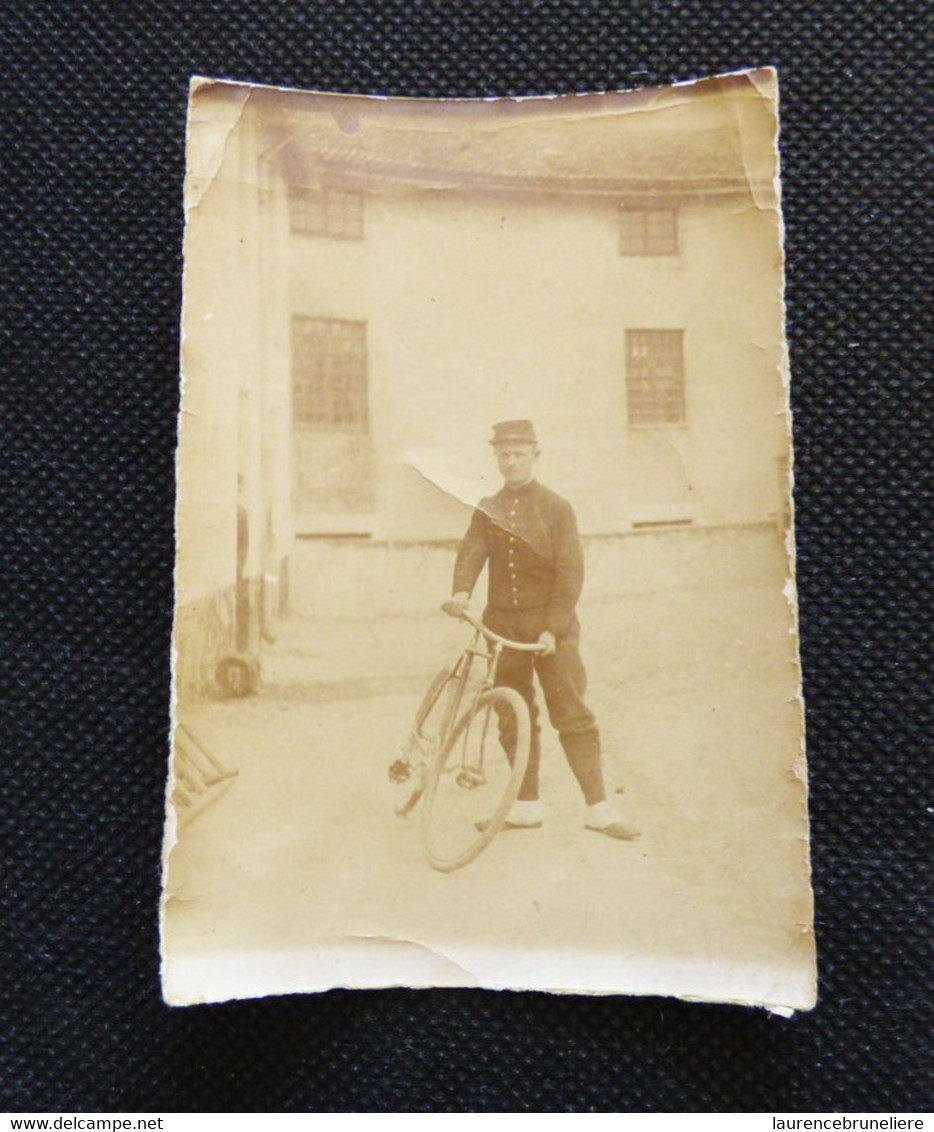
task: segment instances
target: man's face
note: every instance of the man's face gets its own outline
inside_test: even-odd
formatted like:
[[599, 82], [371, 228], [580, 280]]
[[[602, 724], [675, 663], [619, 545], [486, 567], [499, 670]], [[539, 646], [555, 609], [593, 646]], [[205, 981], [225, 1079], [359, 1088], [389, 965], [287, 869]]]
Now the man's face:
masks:
[[534, 465], [538, 457], [538, 448], [532, 443], [515, 441], [496, 445], [495, 452], [500, 472], [508, 486], [518, 487], [532, 479]]

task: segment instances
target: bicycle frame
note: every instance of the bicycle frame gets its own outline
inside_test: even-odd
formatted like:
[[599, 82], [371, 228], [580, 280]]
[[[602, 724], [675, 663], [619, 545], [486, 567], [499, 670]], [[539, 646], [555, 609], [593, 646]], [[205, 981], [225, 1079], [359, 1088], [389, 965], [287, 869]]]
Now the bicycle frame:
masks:
[[540, 652], [544, 647], [537, 643], [526, 643], [513, 641], [498, 635], [466, 611], [453, 615], [468, 623], [474, 629], [474, 638], [458, 657], [450, 679], [456, 682], [456, 689], [446, 710], [441, 731], [442, 746], [457, 720], [461, 717], [465, 692], [476, 657], [486, 662], [486, 671], [465, 710], [471, 712], [475, 710], [482, 695], [495, 687], [495, 675], [500, 656], [505, 648], [528, 652]]
[[[474, 630], [473, 640], [461, 651], [451, 668], [441, 670], [429, 686], [418, 711], [404, 754], [388, 767], [390, 781], [397, 786], [394, 808], [398, 817], [408, 816], [427, 790], [427, 799], [422, 811], [423, 848], [431, 866], [448, 873], [474, 859], [497, 834], [518, 791], [528, 759], [530, 739], [530, 717], [526, 702], [515, 689], [495, 685], [498, 663], [505, 648], [528, 652], [545, 652], [545, 645], [512, 641], [493, 632], [473, 616], [455, 607], [441, 606], [446, 613], [468, 623]], [[450, 786], [461, 787], [464, 796], [477, 800], [461, 811], [462, 821], [451, 842]], [[512, 754], [503, 744], [504, 719], [511, 716]], [[478, 684], [470, 691], [471, 675], [478, 660], [484, 666]], [[489, 744], [491, 720], [495, 717], [501, 733]], [[505, 778], [497, 751], [505, 757], [509, 769]], [[483, 724], [479, 733], [470, 727], [479, 718]], [[496, 765], [487, 762], [487, 754], [496, 759]]]
[[[466, 611], [456, 611], [441, 607], [451, 616], [467, 622], [474, 630], [473, 640], [462, 651], [449, 671], [440, 673], [428, 693], [413, 728], [410, 744], [402, 758], [397, 760], [389, 768], [390, 780], [400, 786], [408, 782], [414, 772], [414, 787], [403, 794], [396, 807], [396, 813], [403, 817], [416, 805], [423, 789], [429, 763], [435, 752], [445, 749], [461, 720], [470, 717], [479, 710], [483, 697], [496, 687], [495, 678], [499, 659], [505, 648], [531, 652], [541, 651], [542, 645], [511, 641], [495, 633]], [[464, 775], [463, 786], [480, 785], [483, 781], [482, 767], [469, 765], [466, 756], [462, 753], [460, 774]], [[467, 692], [471, 674], [478, 659], [485, 667], [479, 684], [468, 697]], [[442, 713], [426, 733], [433, 708], [442, 694], [446, 698], [440, 706]], [[484, 751], [488, 720], [484, 724], [479, 751]], [[412, 741], [416, 741], [416, 750], [412, 751]]]

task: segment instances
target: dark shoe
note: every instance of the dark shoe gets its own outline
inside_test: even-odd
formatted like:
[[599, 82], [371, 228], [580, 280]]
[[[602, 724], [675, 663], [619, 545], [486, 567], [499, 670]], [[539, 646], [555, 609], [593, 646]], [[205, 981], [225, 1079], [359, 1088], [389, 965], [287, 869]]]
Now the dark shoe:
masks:
[[619, 821], [614, 821], [604, 827], [586, 826], [587, 829], [607, 836], [615, 839], [624, 840], [633, 840], [641, 837], [641, 832]]

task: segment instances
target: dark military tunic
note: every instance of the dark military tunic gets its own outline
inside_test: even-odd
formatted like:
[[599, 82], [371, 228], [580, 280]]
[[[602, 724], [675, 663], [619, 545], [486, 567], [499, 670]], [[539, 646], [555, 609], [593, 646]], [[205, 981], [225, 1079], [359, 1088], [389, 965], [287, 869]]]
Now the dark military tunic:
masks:
[[583, 557], [574, 511], [569, 503], [534, 480], [518, 488], [505, 487], [495, 495], [482, 500], [475, 512], [457, 558], [454, 575], [454, 592], [471, 592], [485, 563], [489, 561], [488, 609], [504, 611], [540, 610], [542, 627], [559, 637], [569, 630], [583, 584]]
[[[507, 638], [526, 643], [536, 642], [544, 630], [556, 637], [556, 653], [548, 657], [507, 649], [502, 653], [496, 675], [497, 684], [514, 688], [527, 701], [532, 723], [532, 742], [528, 768], [519, 798], [538, 798], [540, 735], [532, 672], [537, 672], [552, 725], [556, 728], [570, 763], [579, 780], [597, 773], [601, 762], [599, 739], [594, 717], [584, 701], [586, 674], [579, 652], [579, 625], [575, 610], [581, 593], [584, 573], [582, 549], [573, 507], [566, 501], [534, 480], [518, 488], [507, 487], [479, 503], [456, 558], [452, 592], [471, 593], [485, 564], [490, 563], [488, 600], [483, 620], [494, 631]], [[507, 751], [512, 737], [500, 731]]]

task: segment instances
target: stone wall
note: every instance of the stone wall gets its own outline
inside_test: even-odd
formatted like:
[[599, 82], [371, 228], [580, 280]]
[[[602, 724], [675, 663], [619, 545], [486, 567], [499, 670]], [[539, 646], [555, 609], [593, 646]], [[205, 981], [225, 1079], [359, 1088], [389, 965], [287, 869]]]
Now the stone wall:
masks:
[[201, 599], [179, 606], [176, 610], [173, 642], [174, 652], [175, 691], [180, 705], [190, 698], [217, 693], [217, 688], [213, 678], [218, 659], [234, 650], [235, 644], [236, 586], [232, 586]]
[[[674, 589], [764, 583], [780, 587], [786, 574], [783, 538], [775, 524], [765, 523], [739, 526], [643, 531], [623, 535], [584, 538], [586, 571], [585, 592], [588, 601], [608, 600], [635, 593]], [[358, 539], [309, 539], [296, 541], [291, 560], [289, 612], [295, 615], [327, 618], [420, 615], [448, 597], [457, 541], [444, 540], [432, 542], [395, 542]], [[480, 578], [478, 594], [485, 592], [485, 579]]]
[[[236, 584], [199, 600], [180, 605], [176, 612], [174, 636], [175, 660], [175, 688], [180, 706], [190, 699], [218, 696], [222, 694], [215, 680], [215, 671], [220, 658], [241, 651], [258, 656], [262, 650], [261, 637], [268, 642], [274, 640], [280, 592], [277, 578], [269, 577], [245, 579], [239, 594]], [[237, 639], [238, 595], [241, 605], [240, 616], [244, 626], [243, 640], [244, 648], [239, 651]]]

